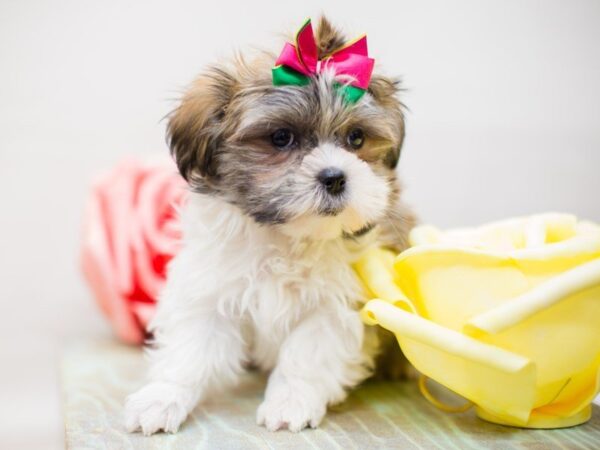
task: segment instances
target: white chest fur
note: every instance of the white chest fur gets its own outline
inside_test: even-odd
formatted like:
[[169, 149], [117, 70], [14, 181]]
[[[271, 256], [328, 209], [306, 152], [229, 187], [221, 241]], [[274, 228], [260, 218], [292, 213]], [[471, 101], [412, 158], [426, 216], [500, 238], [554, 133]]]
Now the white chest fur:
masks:
[[[181, 215], [184, 231], [184, 248], [170, 268], [170, 277], [187, 277], [189, 282], [168, 285], [168, 294], [161, 299], [160, 310], [171, 309], [167, 302], [176, 302], [178, 298], [192, 299], [196, 308], [216, 309], [220, 314], [238, 323], [247, 348], [248, 358], [264, 369], [269, 369], [274, 365], [279, 347], [289, 332], [303, 318], [316, 311], [320, 314], [331, 314], [332, 318], [344, 316], [336, 313], [340, 309], [354, 309], [362, 297], [362, 290], [350, 264], [358, 255], [342, 238], [326, 241], [300, 241], [279, 233], [271, 227], [261, 226], [239, 212], [237, 208], [211, 198], [193, 194]], [[180, 286], [197, 292], [172, 292]]]

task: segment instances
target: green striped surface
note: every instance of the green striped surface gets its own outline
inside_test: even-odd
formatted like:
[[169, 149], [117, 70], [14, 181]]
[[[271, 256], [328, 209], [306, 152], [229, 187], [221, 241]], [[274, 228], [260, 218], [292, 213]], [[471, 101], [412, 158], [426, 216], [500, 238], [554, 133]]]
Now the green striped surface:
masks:
[[591, 421], [579, 427], [560, 430], [524, 430], [486, 423], [476, 418], [473, 411], [454, 415], [439, 411], [422, 398], [414, 382], [369, 382], [353, 392], [345, 403], [331, 409], [320, 428], [295, 434], [285, 431], [271, 433], [254, 424], [255, 411], [262, 398], [266, 378], [253, 374], [248, 375], [237, 389], [209, 403], [198, 407], [176, 435], [158, 434], [150, 437], [126, 433], [123, 427], [122, 406], [125, 396], [140, 386], [145, 367], [141, 350], [109, 342], [88, 342], [71, 347], [65, 352], [62, 363], [62, 376], [66, 440], [68, 448], [149, 449], [301, 449], [307, 448], [344, 449], [392, 448], [403, 449], [581, 449], [600, 449], [600, 411], [596, 405]]

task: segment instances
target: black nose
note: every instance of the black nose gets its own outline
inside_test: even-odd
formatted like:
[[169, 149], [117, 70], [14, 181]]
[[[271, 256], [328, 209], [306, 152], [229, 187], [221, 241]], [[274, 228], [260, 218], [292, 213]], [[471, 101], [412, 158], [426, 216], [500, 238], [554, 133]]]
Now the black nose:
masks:
[[327, 192], [333, 195], [339, 195], [344, 191], [346, 182], [346, 177], [343, 171], [337, 168], [327, 168], [318, 173], [317, 177], [321, 184], [326, 188]]

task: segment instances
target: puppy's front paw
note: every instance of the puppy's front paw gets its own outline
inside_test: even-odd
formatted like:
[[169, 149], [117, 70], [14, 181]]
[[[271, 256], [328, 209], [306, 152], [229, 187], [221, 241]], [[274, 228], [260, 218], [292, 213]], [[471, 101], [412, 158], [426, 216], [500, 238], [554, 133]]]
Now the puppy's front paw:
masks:
[[267, 397], [257, 410], [257, 425], [263, 425], [270, 431], [275, 431], [286, 428], [293, 432], [298, 432], [307, 427], [315, 428], [319, 425], [325, 414], [326, 410], [326, 403], [319, 401], [312, 395], [304, 395], [305, 393], [293, 390], [290, 388], [280, 390]]
[[188, 414], [191, 395], [188, 389], [166, 382], [154, 382], [145, 386], [127, 398], [125, 406], [125, 425], [128, 432], [140, 430], [146, 435], [150, 435], [160, 430], [171, 433], [175, 433]]

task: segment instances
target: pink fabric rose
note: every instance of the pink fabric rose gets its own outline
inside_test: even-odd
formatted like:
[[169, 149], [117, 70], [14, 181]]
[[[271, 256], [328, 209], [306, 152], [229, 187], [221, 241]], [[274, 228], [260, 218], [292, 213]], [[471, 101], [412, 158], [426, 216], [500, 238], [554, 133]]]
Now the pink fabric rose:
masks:
[[113, 170], [99, 179], [94, 184], [85, 214], [82, 250], [82, 266], [86, 278], [98, 303], [109, 319], [118, 337], [128, 343], [137, 344], [144, 343], [145, 329], [154, 312], [156, 299], [165, 282], [166, 266], [179, 248], [180, 230], [176, 209], [182, 202], [186, 191], [184, 182], [172, 161], [162, 160], [147, 162], [128, 160], [121, 163]]

